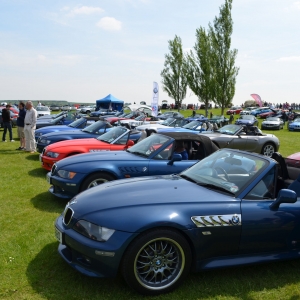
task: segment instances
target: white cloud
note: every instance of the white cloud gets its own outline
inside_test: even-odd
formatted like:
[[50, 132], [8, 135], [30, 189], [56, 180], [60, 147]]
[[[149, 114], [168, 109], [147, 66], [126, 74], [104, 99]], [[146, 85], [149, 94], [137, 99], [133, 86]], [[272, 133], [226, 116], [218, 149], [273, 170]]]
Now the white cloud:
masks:
[[96, 25], [101, 28], [105, 30], [114, 31], [121, 30], [122, 26], [122, 22], [115, 19], [116, 18], [110, 17], [105, 17], [101, 19]]
[[293, 3], [293, 7], [297, 8], [295, 9], [300, 9], [300, 1], [297, 1]]
[[94, 7], [82, 6], [80, 7], [76, 7], [71, 10], [69, 14], [69, 15], [73, 16], [78, 15], [87, 15], [103, 13], [104, 11], [103, 9], [99, 7]]
[[277, 60], [280, 62], [300, 62], [300, 56], [291, 56], [287, 57], [282, 57]]

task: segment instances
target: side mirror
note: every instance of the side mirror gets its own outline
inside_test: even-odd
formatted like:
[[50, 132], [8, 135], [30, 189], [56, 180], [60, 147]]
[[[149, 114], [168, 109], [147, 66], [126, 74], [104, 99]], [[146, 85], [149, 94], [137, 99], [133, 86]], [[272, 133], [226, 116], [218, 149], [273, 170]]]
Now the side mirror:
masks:
[[295, 203], [297, 200], [297, 196], [296, 192], [293, 191], [288, 189], [283, 189], [279, 191], [277, 199], [269, 206], [271, 210], [275, 210], [278, 209], [281, 203]]
[[134, 145], [134, 141], [132, 140], [128, 140], [126, 145], [129, 147], [133, 146]]
[[171, 160], [169, 160], [168, 165], [174, 165], [172, 164], [176, 161], [181, 161], [182, 159], [182, 158], [181, 154], [179, 154], [175, 153], [174, 155], [173, 153]]
[[238, 135], [239, 137], [247, 134], [244, 132], [240, 132]]

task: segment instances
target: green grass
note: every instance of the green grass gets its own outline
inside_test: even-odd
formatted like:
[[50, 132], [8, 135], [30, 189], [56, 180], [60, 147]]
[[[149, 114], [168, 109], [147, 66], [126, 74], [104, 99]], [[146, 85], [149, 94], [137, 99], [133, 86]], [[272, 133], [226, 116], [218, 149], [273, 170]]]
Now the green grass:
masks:
[[[18, 141], [14, 143], [0, 143], [0, 175], [1, 181], [0, 204], [0, 227], [1, 231], [0, 254], [0, 299], [127, 299], [141, 299], [141, 296], [130, 290], [120, 276], [113, 279], [97, 279], [84, 276], [69, 267], [57, 253], [58, 242], [54, 239], [54, 222], [56, 218], [63, 210], [66, 202], [58, 199], [48, 193], [49, 186], [45, 179], [46, 171], [41, 168], [38, 159], [38, 154], [29, 154], [15, 150], [20, 145]], [[300, 299], [300, 259], [291, 261], [205, 272], [190, 274], [181, 287], [173, 293], [152, 298], [151, 299], [233, 299]], [[280, 150], [285, 156], [300, 150], [300, 140], [297, 133], [289, 132], [285, 129], [274, 133], [279, 137], [281, 144]], [[190, 111], [183, 114], [191, 115]], [[16, 137], [16, 128], [13, 135]]]

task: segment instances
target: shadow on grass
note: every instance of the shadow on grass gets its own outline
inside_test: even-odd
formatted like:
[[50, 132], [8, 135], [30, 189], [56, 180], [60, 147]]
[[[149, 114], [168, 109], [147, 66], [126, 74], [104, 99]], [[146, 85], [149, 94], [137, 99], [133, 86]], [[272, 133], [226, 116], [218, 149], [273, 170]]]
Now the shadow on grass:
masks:
[[39, 154], [37, 153], [24, 152], [27, 154], [26, 158], [27, 160], [38, 161], [39, 159]]
[[33, 177], [37, 177], [42, 178], [46, 180], [46, 175], [48, 171], [47, 171], [41, 167], [39, 168], [37, 168], [29, 171], [28, 174]]
[[54, 242], [45, 246], [29, 264], [26, 271], [26, 275], [29, 283], [36, 292], [44, 299], [111, 299], [140, 299], [141, 297], [130, 290], [120, 276], [111, 279], [87, 277], [81, 274], [68, 265], [60, 256], [57, 251], [58, 243]]
[[[201, 299], [230, 298], [248, 300], [253, 300], [259, 297], [256, 293], [263, 293], [265, 299], [274, 299], [274, 293], [282, 292], [285, 297], [278, 296], [278, 299], [290, 299], [295, 300], [300, 299], [299, 293], [300, 273], [300, 261], [296, 260], [283, 262], [266, 264], [248, 267], [233, 268], [209, 271], [200, 273], [190, 274], [180, 287], [172, 293], [155, 297], [142, 297], [130, 289], [120, 275], [115, 278], [93, 278], [85, 276], [76, 271], [72, 268], [61, 258], [57, 252], [58, 243], [51, 243], [44, 247], [30, 263], [28, 266], [26, 274], [29, 282], [34, 290], [44, 298], [51, 299], [142, 299]], [[292, 292], [290, 286], [287, 288], [289, 295], [279, 289], [292, 284], [297, 285]]]
[[57, 213], [60, 214], [64, 209], [68, 201], [63, 199], [60, 199], [54, 196], [48, 192], [44, 192], [44, 193], [39, 194], [32, 198], [31, 201], [34, 207], [39, 210], [41, 211], [45, 211], [53, 213]]

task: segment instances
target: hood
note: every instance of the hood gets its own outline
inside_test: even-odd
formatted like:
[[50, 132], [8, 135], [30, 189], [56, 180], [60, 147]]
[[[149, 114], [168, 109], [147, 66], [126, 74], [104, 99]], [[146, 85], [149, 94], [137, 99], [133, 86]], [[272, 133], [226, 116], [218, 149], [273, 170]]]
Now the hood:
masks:
[[127, 207], [140, 206], [148, 206], [144, 209], [149, 209], [149, 205], [157, 208], [157, 205], [169, 204], [170, 208], [174, 205], [195, 202], [199, 202], [199, 197], [195, 197], [191, 196], [187, 198], [186, 195], [201, 195], [201, 202], [218, 202], [222, 196], [228, 199], [234, 199], [232, 197], [218, 193], [215, 193], [208, 189], [198, 186], [194, 183], [188, 181], [176, 175], [165, 175], [163, 176], [151, 176], [128, 179], [117, 180], [92, 188], [81, 193], [71, 200], [76, 203], [70, 205], [75, 213], [80, 211], [80, 216], [74, 216], [79, 217], [101, 211]]
[[78, 139], [62, 141], [51, 144], [48, 146], [47, 147], [47, 152], [49, 151], [53, 151], [54, 149], [67, 147], [68, 148], [77, 149], [73, 147], [80, 147], [84, 145], [85, 147], [90, 148], [92, 149], [93, 145], [95, 147], [107, 146], [111, 144], [100, 141], [95, 138], [88, 138], [86, 139]]
[[289, 156], [287, 158], [295, 160], [300, 160], [300, 152], [298, 152], [293, 154], [292, 154]]
[[56, 163], [57, 167], [60, 168], [64, 168], [72, 165], [73, 169], [75, 164], [76, 169], [78, 169], [82, 168], [82, 164], [93, 163], [101, 161], [108, 161], [113, 160], [114, 162], [119, 161], [127, 161], [134, 160], [132, 161], [144, 160], [142, 161], [147, 160], [146, 158], [136, 155], [130, 153], [126, 151], [105, 151], [101, 152], [98, 152], [79, 154], [75, 156], [71, 156], [57, 162]]
[[66, 129], [71, 128], [74, 130], [75, 128], [70, 127], [66, 125], [54, 125], [56, 126], [51, 126], [51, 129], [50, 127], [48, 128], [49, 127], [38, 129], [34, 132], [36, 133], [45, 132], [49, 130], [58, 130], [62, 131]]
[[83, 132], [82, 130], [75, 129], [71, 130], [65, 131], [54, 132], [48, 133], [43, 136], [48, 138], [60, 136], [65, 134], [75, 136], [83, 136], [87, 134], [88, 133]]

